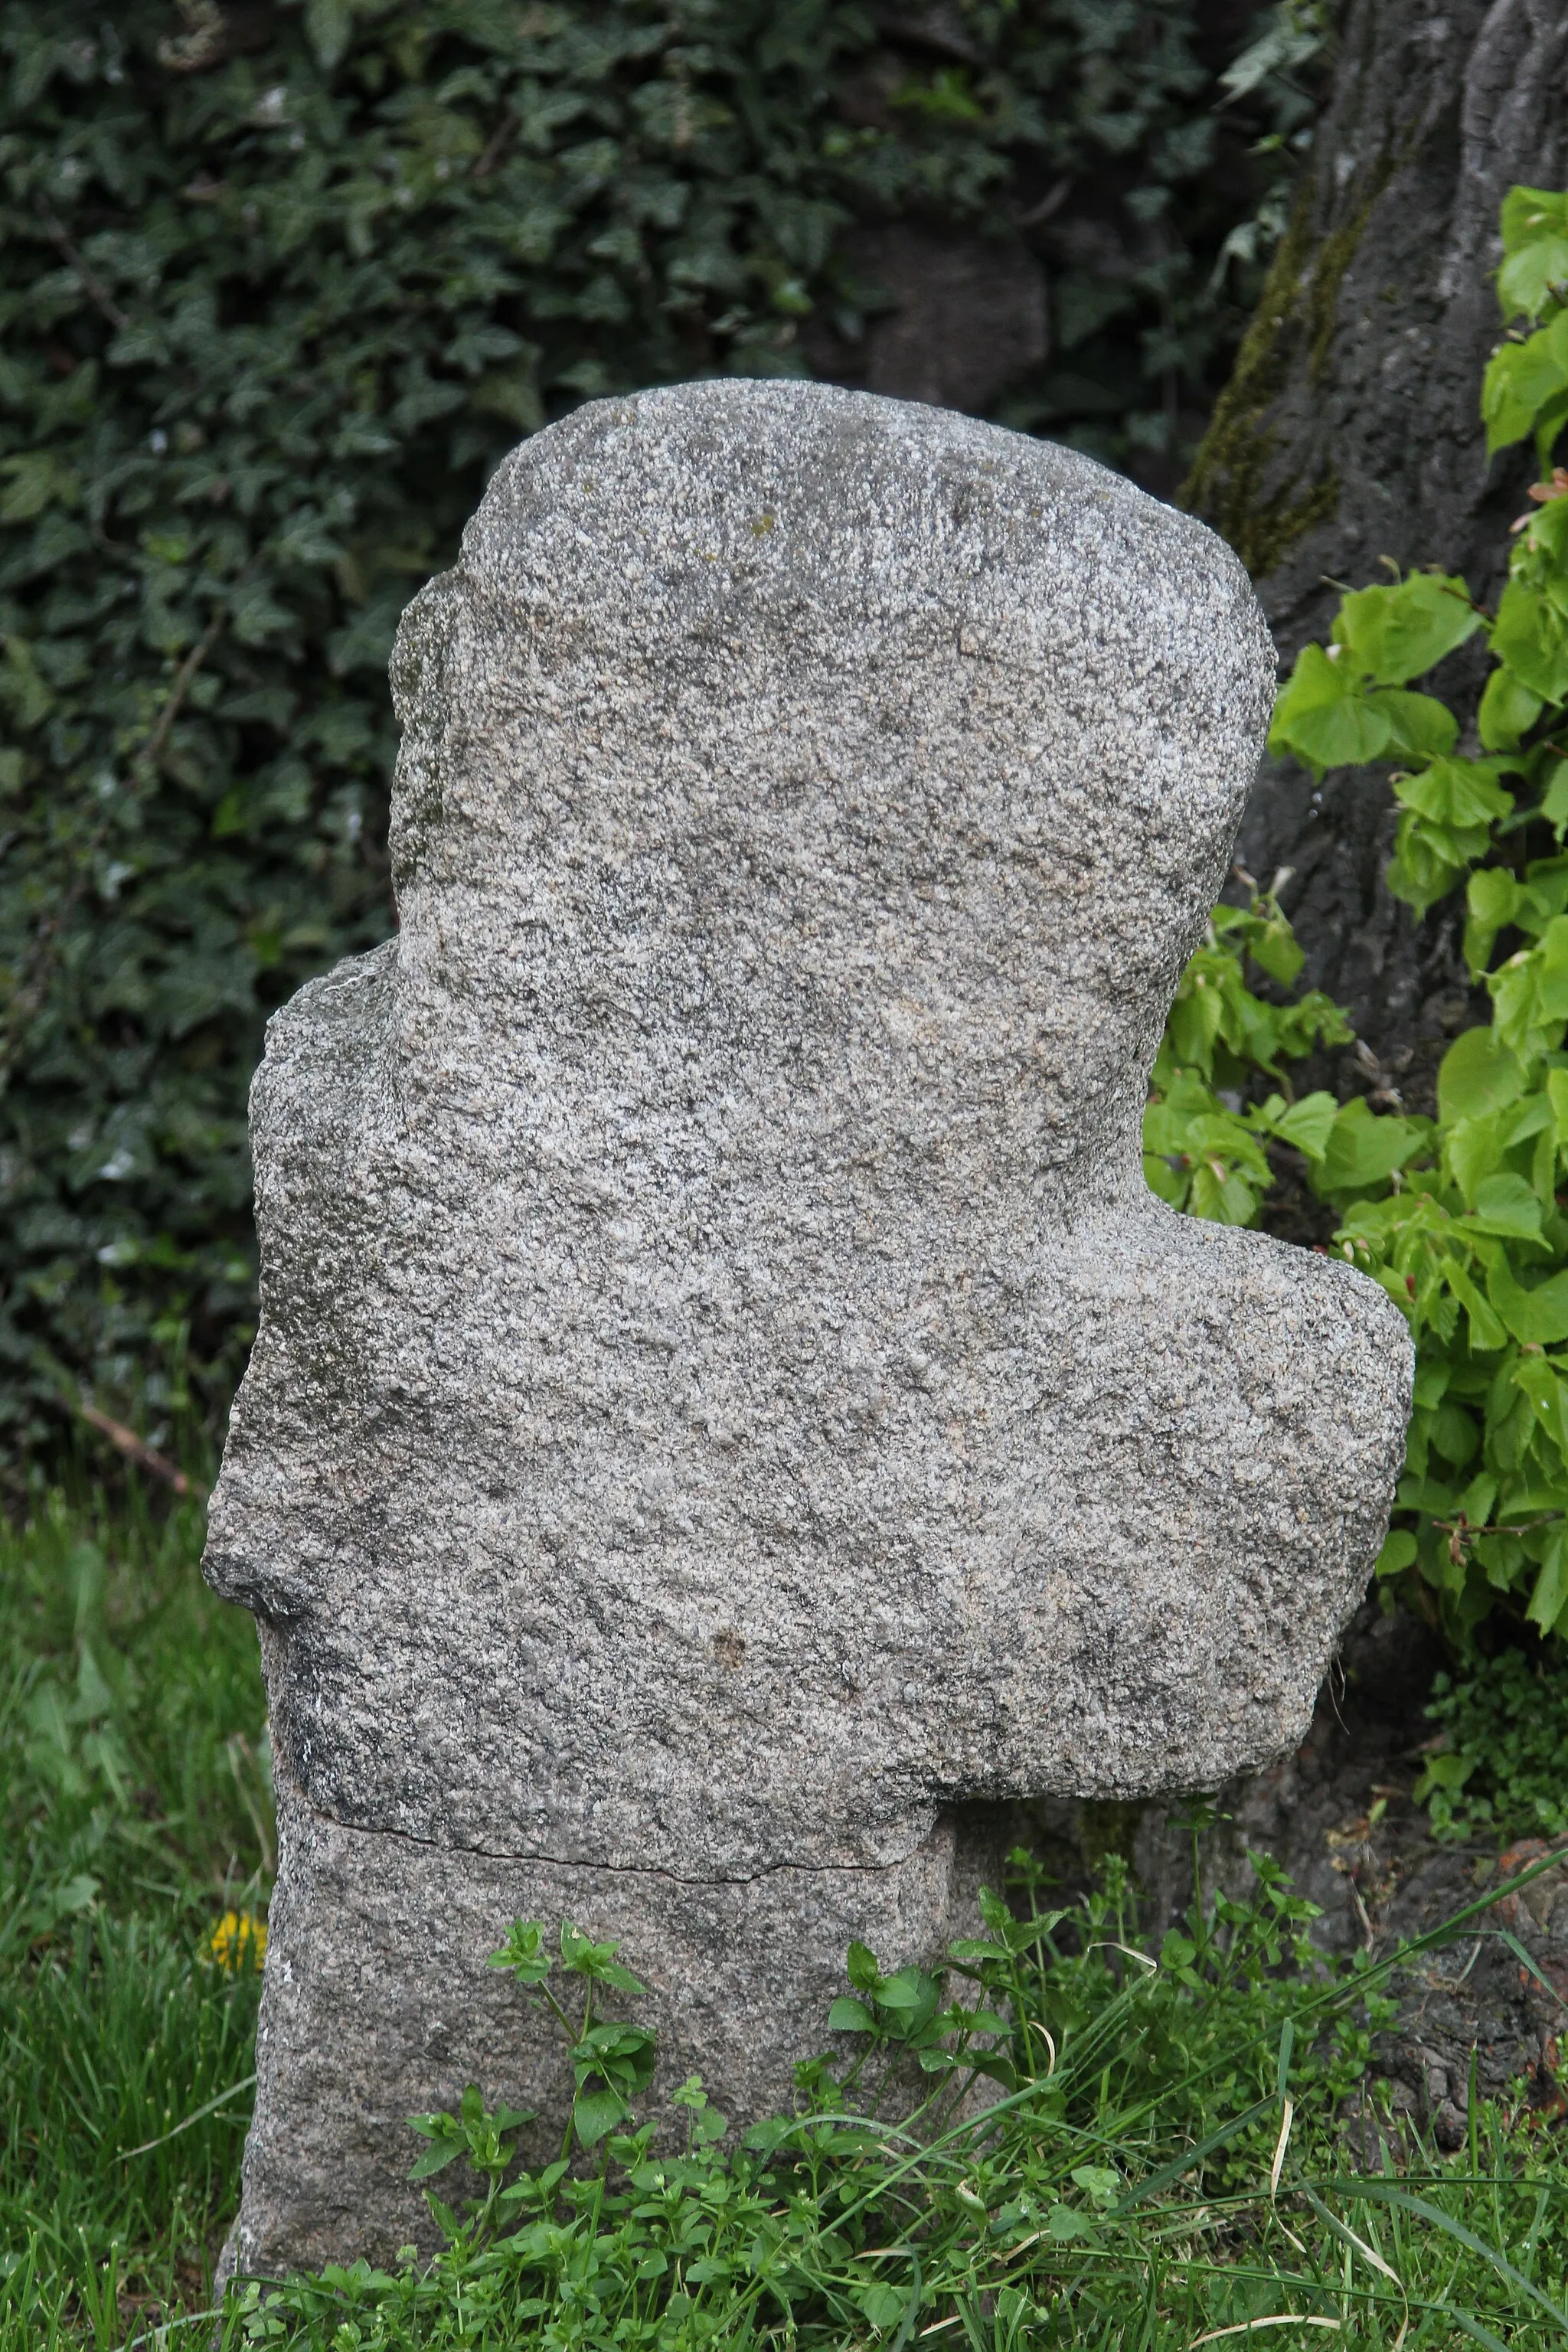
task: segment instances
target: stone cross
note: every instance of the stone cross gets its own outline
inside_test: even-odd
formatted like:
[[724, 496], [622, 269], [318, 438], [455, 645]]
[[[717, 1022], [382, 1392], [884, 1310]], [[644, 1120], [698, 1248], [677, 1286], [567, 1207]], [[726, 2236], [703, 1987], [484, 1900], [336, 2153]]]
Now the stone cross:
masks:
[[1242, 568], [1210, 532], [1075, 453], [951, 414], [802, 383], [725, 381], [589, 404], [525, 444], [498, 471], [448, 572], [404, 616], [392, 677], [403, 732], [391, 829], [399, 934], [304, 988], [273, 1021], [252, 1101], [263, 1312], [213, 1504], [206, 1575], [259, 1620], [282, 1830], [237, 2254], [258, 2269], [390, 2249], [422, 2231], [406, 2115], [456, 2102], [467, 2080], [561, 2125], [570, 2083], [542, 2022], [484, 1962], [515, 1915], [613, 1937], [650, 1990], [665, 2085], [697, 2069], [734, 2123], [789, 2105], [792, 2062], [818, 2047], [851, 1936], [890, 1965], [939, 1956], [993, 1861], [997, 1801], [1045, 1792], [1121, 1798], [1211, 1784], [1292, 1744], [1383, 1536], [1407, 1412], [1411, 1349], [1392, 1302], [1344, 1263], [1172, 1214], [1143, 1185], [1139, 1121], [1165, 1009], [1220, 884], [1271, 704], [1273, 653]]

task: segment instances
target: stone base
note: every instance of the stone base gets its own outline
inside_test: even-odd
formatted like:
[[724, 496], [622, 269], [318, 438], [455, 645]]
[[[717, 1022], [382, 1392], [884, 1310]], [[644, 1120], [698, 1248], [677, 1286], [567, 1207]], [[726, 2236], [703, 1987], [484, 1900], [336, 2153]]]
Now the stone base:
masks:
[[[735, 2130], [792, 2105], [794, 2063], [827, 2046], [826, 2011], [847, 1986], [844, 1956], [852, 1937], [867, 1941], [885, 1968], [939, 1958], [952, 1937], [973, 1932], [977, 1886], [997, 1884], [1005, 1812], [974, 1808], [945, 1813], [905, 1863], [881, 1870], [778, 1869], [749, 1881], [709, 1884], [657, 1872], [599, 1869], [426, 1846], [398, 1836], [346, 1828], [314, 1812], [289, 1790], [280, 1790], [280, 1869], [273, 1904], [258, 2048], [258, 2100], [244, 2158], [242, 2208], [225, 2263], [263, 2276], [438, 2242], [423, 2190], [406, 2178], [422, 2145], [405, 2124], [409, 2114], [457, 2106], [466, 2084], [478, 2082], [487, 2103], [534, 2108], [541, 2119], [519, 2141], [531, 2166], [559, 2152], [572, 2087], [560, 2029], [510, 1978], [486, 1966], [513, 1917], [542, 1919], [553, 1938], [563, 1917], [598, 1938], [618, 1938], [623, 1960], [650, 1989], [645, 2002], [613, 1998], [607, 2010], [657, 2028], [660, 2053], [649, 2113], [694, 2072]], [[436, 2185], [456, 2195], [452, 2174]]]

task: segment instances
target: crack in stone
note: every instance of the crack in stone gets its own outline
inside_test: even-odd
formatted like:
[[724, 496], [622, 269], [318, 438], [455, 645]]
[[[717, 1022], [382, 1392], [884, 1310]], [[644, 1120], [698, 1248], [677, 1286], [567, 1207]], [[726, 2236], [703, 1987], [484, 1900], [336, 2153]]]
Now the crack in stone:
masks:
[[531, 1851], [493, 1849], [458, 1842], [443, 1842], [399, 1828], [344, 1822], [317, 1805], [295, 1786], [289, 1792], [294, 1801], [319, 1823], [357, 1836], [391, 1839], [433, 1853], [471, 1854], [477, 1858], [568, 1871], [644, 1877], [680, 1885], [717, 1887], [751, 1885], [787, 1870], [824, 1876], [855, 1874], [874, 1877], [902, 1869], [920, 1853], [919, 1842], [907, 1853], [884, 1863], [834, 1863], [782, 1862], [724, 1875], [693, 1875], [663, 1868], [552, 1855]]

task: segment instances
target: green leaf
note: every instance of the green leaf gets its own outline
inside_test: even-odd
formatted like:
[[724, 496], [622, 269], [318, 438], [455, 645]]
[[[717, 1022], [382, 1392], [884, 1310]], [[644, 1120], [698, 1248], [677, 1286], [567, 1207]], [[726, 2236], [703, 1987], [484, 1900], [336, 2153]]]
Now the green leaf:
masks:
[[1248, 1181], [1247, 1174], [1215, 1154], [1202, 1159], [1192, 1172], [1187, 1205], [1191, 1214], [1205, 1220], [1237, 1226], [1249, 1225], [1258, 1212], [1258, 1186]]
[[876, 1995], [879, 2006], [897, 2011], [910, 2012], [921, 2006], [932, 1988], [931, 1981], [917, 1967], [910, 1966], [879, 1983]]
[[1568, 1611], [1568, 1528], [1561, 1524], [1552, 1528], [1542, 1562], [1525, 1612], [1527, 1621], [1535, 1624], [1543, 1637], [1553, 1631]]
[[1333, 628], [1333, 639], [1347, 649], [1357, 668], [1378, 685], [1399, 687], [1425, 673], [1474, 634], [1482, 624], [1463, 578], [1416, 572], [1394, 586], [1377, 585], [1342, 596]]
[[1475, 1772], [1477, 1759], [1447, 1753], [1438, 1753], [1428, 1758], [1412, 1790], [1413, 1801], [1422, 1804], [1436, 1788], [1451, 1790], [1461, 1790]]
[[531, 1985], [542, 1981], [550, 1973], [553, 1964], [552, 1957], [544, 1948], [544, 1930], [542, 1923], [513, 1920], [506, 1943], [489, 1955], [487, 1965], [492, 1969], [510, 1970], [522, 1983]]
[[1384, 1181], [1395, 1171], [1405, 1166], [1430, 1140], [1427, 1124], [1389, 1114], [1373, 1115], [1364, 1098], [1357, 1098], [1337, 1114], [1314, 1179], [1320, 1189], [1331, 1192], [1361, 1190]]
[[1109, 2167], [1083, 2164], [1072, 2168], [1071, 2179], [1098, 2204], [1104, 2206], [1113, 2201], [1120, 2194], [1123, 2184], [1121, 2176]]
[[829, 2032], [867, 2032], [875, 2031], [875, 2019], [870, 2010], [858, 2000], [847, 1995], [835, 2000], [829, 2010], [826, 2022]]
[[1390, 1530], [1380, 1551], [1373, 1574], [1380, 1579], [1399, 1574], [1409, 1569], [1415, 1561], [1417, 1547], [1415, 1535], [1404, 1528]]
[[1437, 1076], [1438, 1121], [1446, 1128], [1489, 1113], [1515, 1102], [1525, 1089], [1525, 1074], [1513, 1055], [1489, 1027], [1480, 1025], [1462, 1033], [1444, 1056]]
[[1464, 953], [1472, 976], [1479, 977], [1489, 962], [1497, 932], [1513, 921], [1519, 907], [1520, 886], [1505, 867], [1490, 867], [1471, 875], [1467, 888], [1468, 920], [1464, 937]]
[[1398, 778], [1394, 788], [1400, 803], [1431, 820], [1456, 828], [1488, 827], [1512, 813], [1514, 796], [1500, 783], [1495, 762], [1436, 756], [1421, 772]]
[[1492, 671], [1482, 696], [1478, 714], [1478, 730], [1483, 746], [1490, 751], [1514, 751], [1539, 719], [1543, 706], [1542, 697], [1529, 688], [1506, 665]]
[[353, 16], [350, 0], [306, 0], [305, 21], [307, 37], [318, 62], [326, 73], [333, 70], [346, 52], [353, 30]]
[[895, 2327], [905, 2315], [905, 2297], [886, 2283], [875, 2283], [859, 2289], [856, 2299], [868, 2324], [880, 2335]]
[[635, 1997], [646, 1994], [647, 1988], [614, 1958], [619, 1946], [617, 1941], [596, 1942], [568, 1921], [563, 1923], [560, 1935], [561, 1964], [569, 1971], [605, 1984]]
[[1481, 413], [1487, 426], [1489, 457], [1532, 434], [1541, 412], [1568, 389], [1568, 314], [1563, 314], [1522, 342], [1505, 341], [1488, 365], [1483, 377]]
[[1557, 915], [1546, 923], [1536, 944], [1513, 955], [1486, 982], [1494, 1003], [1494, 1022], [1499, 1034], [1515, 1055], [1527, 1062], [1559, 1046], [1568, 1016], [1568, 916]]
[[1443, 1139], [1443, 1156], [1446, 1168], [1463, 1196], [1467, 1209], [1475, 1210], [1479, 1186], [1501, 1168], [1506, 1150], [1511, 1142], [1511, 1118], [1508, 1113], [1496, 1113], [1466, 1119], [1447, 1130]]
[[75, 506], [80, 497], [78, 474], [51, 452], [44, 451], [9, 457], [0, 461], [0, 477], [7, 485], [0, 495], [0, 525], [15, 525], [32, 519], [56, 502]]
[[1151, 1191], [1169, 1206], [1179, 1211], [1184, 1207], [1190, 1188], [1190, 1179], [1185, 1171], [1173, 1169], [1162, 1155], [1145, 1152], [1142, 1164], [1145, 1181]]
[[1394, 733], [1390, 720], [1366, 695], [1364, 681], [1348, 659], [1336, 660], [1318, 644], [1305, 646], [1277, 698], [1268, 745], [1275, 753], [1293, 752], [1320, 773], [1333, 766], [1362, 764], [1379, 756], [1390, 744]]
[[846, 1971], [851, 1983], [860, 1991], [875, 1993], [881, 1985], [881, 1974], [875, 1957], [863, 1942], [857, 1940], [851, 1942], [847, 1948]]
[[1088, 2217], [1072, 2208], [1058, 2205], [1051, 2208], [1047, 2218], [1047, 2229], [1053, 2241], [1063, 2243], [1095, 2236], [1094, 2225]]
[[1545, 785], [1539, 806], [1540, 815], [1551, 824], [1560, 846], [1568, 832], [1568, 760], [1556, 760], [1547, 771]]
[[1568, 1339], [1568, 1270], [1554, 1276], [1530, 1290], [1520, 1284], [1506, 1259], [1500, 1256], [1489, 1272], [1488, 1294], [1511, 1337], [1522, 1343], [1541, 1346], [1555, 1345]]
[[1395, 853], [1388, 866], [1386, 879], [1392, 894], [1421, 913], [1450, 894], [1468, 864], [1485, 854], [1490, 845], [1489, 833], [1480, 829], [1466, 835], [1431, 823], [1408, 811], [1400, 819], [1396, 833]]
[[1542, 1206], [1533, 1190], [1522, 1177], [1511, 1172], [1501, 1172], [1487, 1177], [1478, 1187], [1472, 1220], [1481, 1231], [1501, 1237], [1538, 1240], [1541, 1234]]
[[408, 2116], [406, 2120], [411, 2129], [433, 2142], [416, 2159], [407, 2177], [413, 2182], [434, 2177], [466, 2153], [466, 2142], [457, 2119], [449, 2114], [436, 2113]]
[[4, 663], [0, 665], [0, 709], [8, 709], [16, 727], [26, 732], [41, 724], [55, 708], [56, 697], [40, 672], [33, 646], [17, 635], [8, 635], [4, 641]]
[[1333, 1095], [1319, 1090], [1300, 1097], [1272, 1121], [1272, 1131], [1312, 1160], [1321, 1160], [1339, 1114], [1339, 1106]]
[[616, 1961], [605, 1960], [596, 1967], [593, 1972], [597, 1979], [612, 1989], [635, 1998], [646, 1997], [648, 1990], [634, 1974]]
[[1304, 963], [1304, 955], [1287, 919], [1275, 908], [1263, 921], [1248, 925], [1246, 950], [1268, 975], [1287, 988], [1295, 981]]
[[1504, 257], [1497, 277], [1500, 303], [1505, 319], [1521, 313], [1532, 318], [1539, 316], [1556, 289], [1568, 279], [1568, 221], [1564, 220], [1563, 194], [1514, 185], [1504, 197], [1501, 215]]
[[573, 2122], [580, 2144], [585, 2148], [593, 2147], [612, 2128], [629, 2115], [629, 2110], [618, 2093], [607, 2087], [595, 2087], [580, 2091], [574, 2103]]
[[1498, 1314], [1482, 1296], [1463, 1268], [1456, 1261], [1449, 1261], [1445, 1267], [1446, 1279], [1455, 1297], [1465, 1308], [1470, 1329], [1470, 1344], [1478, 1352], [1489, 1353], [1505, 1347], [1509, 1334]]
[[1541, 589], [1515, 574], [1503, 591], [1492, 635], [1493, 652], [1521, 687], [1545, 704], [1568, 701], [1568, 615]]
[[1372, 706], [1389, 729], [1389, 750], [1410, 758], [1426, 760], [1451, 752], [1458, 734], [1458, 722], [1450, 709], [1437, 698], [1417, 692], [1391, 688], [1377, 691]]

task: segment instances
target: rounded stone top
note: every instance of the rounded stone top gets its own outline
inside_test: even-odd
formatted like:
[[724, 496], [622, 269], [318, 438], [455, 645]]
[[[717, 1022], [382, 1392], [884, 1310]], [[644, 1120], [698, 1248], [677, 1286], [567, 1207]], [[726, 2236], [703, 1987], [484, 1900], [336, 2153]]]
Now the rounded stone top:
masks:
[[954, 414], [807, 383], [720, 380], [592, 404], [522, 445], [496, 472], [452, 571], [427, 584], [405, 614], [392, 674], [403, 730], [390, 840], [400, 909], [398, 1002], [423, 1008], [415, 1066], [483, 1066], [502, 1034], [547, 1026], [611, 1068], [679, 1030], [686, 1040], [667, 1087], [681, 1096], [695, 1054], [719, 1093], [757, 1093], [756, 1070], [794, 1054], [792, 1090], [866, 1053], [898, 1071], [855, 1083], [864, 1104], [885, 1092], [888, 1118], [958, 1137], [1001, 1097], [1022, 1165], [1096, 1161], [1139, 1184], [1138, 1118], [1164, 1010], [1223, 879], [1272, 700], [1273, 650], [1245, 572], [1215, 534], [1079, 454]]
[[563, 600], [584, 613], [635, 604], [689, 625], [726, 609], [743, 583], [750, 603], [793, 631], [844, 624], [900, 634], [983, 614], [1017, 633], [1002, 650], [1034, 660], [1066, 643], [1069, 619], [1131, 642], [1138, 625], [1166, 651], [1178, 643], [1211, 673], [1216, 629], [1232, 652], [1244, 700], [1255, 704], [1261, 626], [1243, 567], [1212, 531], [1078, 452], [953, 413], [807, 382], [724, 380], [694, 383], [589, 404], [522, 445], [500, 466], [464, 537], [461, 568], [489, 593], [514, 606], [560, 612]]
[[825, 672], [853, 679], [932, 664], [947, 673], [967, 662], [1007, 669], [1016, 726], [1063, 720], [1094, 732], [1133, 725], [1141, 751], [1118, 786], [1132, 803], [1183, 788], [1193, 817], [1229, 825], [1238, 814], [1273, 692], [1274, 651], [1242, 565], [1212, 531], [1077, 452], [952, 413], [806, 382], [727, 379], [692, 383], [590, 404], [522, 444], [499, 468], [466, 532], [457, 572], [432, 584], [405, 614], [393, 672], [400, 718], [416, 718], [422, 654], [455, 590], [484, 610], [499, 656], [596, 652], [635, 672], [686, 649], [744, 639], [773, 681], [819, 696]]

